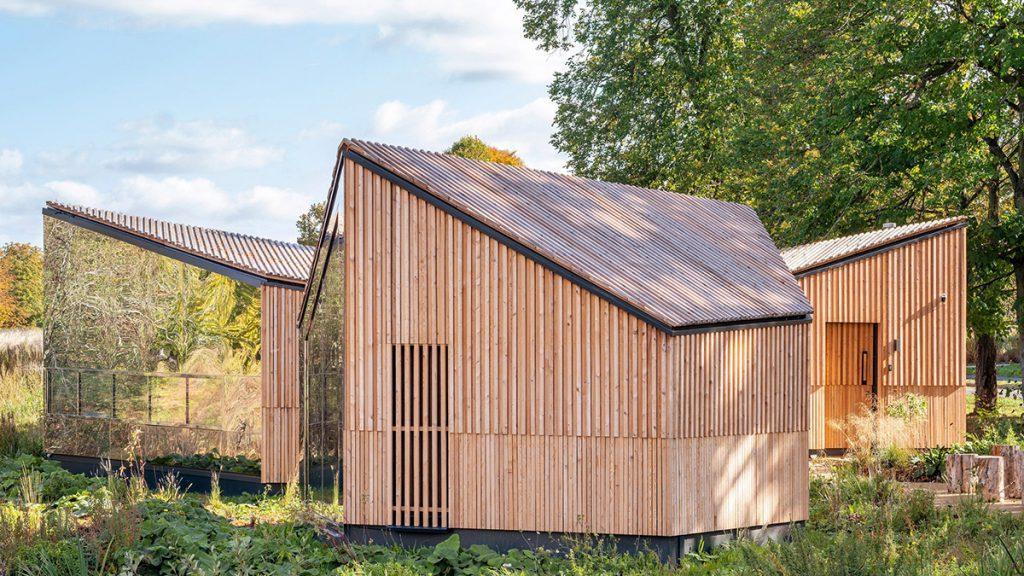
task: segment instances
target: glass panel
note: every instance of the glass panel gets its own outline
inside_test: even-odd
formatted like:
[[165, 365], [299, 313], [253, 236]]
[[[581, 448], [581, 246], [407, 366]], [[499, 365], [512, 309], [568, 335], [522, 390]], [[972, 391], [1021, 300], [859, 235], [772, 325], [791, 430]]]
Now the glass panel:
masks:
[[[259, 456], [260, 427], [260, 296], [257, 288], [50, 217], [44, 219], [46, 310], [45, 336], [51, 419], [47, 419], [48, 438], [63, 438], [62, 453], [95, 456], [125, 453], [127, 439], [140, 444], [147, 458], [171, 451], [186, 454], [216, 450], [225, 455]], [[71, 420], [68, 415], [77, 413], [77, 372], [82, 373], [82, 417]], [[115, 419], [102, 427], [82, 424], [87, 419]]]
[[107, 373], [85, 371], [80, 373], [81, 383], [81, 415], [92, 417], [111, 417], [112, 385], [111, 375]]
[[305, 407], [305, 458], [306, 482], [311, 498], [330, 501], [338, 497], [341, 466], [341, 421], [343, 402], [342, 350], [341, 331], [343, 323], [344, 271], [344, 246], [341, 238], [332, 232], [320, 252], [331, 250], [324, 263], [322, 284], [318, 297], [307, 316], [309, 322], [304, 357]]
[[50, 413], [59, 414], [73, 414], [77, 413], [77, 375], [75, 372], [63, 371], [51, 371], [48, 375], [49, 392], [50, 392], [48, 409]]

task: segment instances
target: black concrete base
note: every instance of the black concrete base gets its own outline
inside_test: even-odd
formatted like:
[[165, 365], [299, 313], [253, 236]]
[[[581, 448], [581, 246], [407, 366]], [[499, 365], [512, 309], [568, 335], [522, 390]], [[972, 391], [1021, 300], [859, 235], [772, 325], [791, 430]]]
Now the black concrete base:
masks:
[[841, 457], [846, 455], [848, 449], [838, 448], [830, 448], [826, 449], [814, 449], [809, 451], [809, 456], [815, 456]]
[[791, 533], [793, 524], [777, 524], [763, 527], [698, 534], [674, 536], [587, 535], [575, 533], [526, 532], [516, 531], [465, 529], [421, 529], [358, 525], [346, 525], [344, 529], [345, 537], [353, 543], [366, 544], [397, 545], [407, 547], [426, 547], [433, 546], [458, 533], [462, 547], [478, 544], [485, 545], [500, 553], [513, 549], [532, 549], [543, 548], [555, 551], [564, 551], [586, 538], [599, 538], [610, 544], [622, 553], [655, 552], [663, 561], [673, 561], [692, 552], [712, 549], [732, 541], [739, 537], [746, 537], [758, 541], [787, 539]]
[[[174, 474], [182, 490], [189, 492], [208, 493], [211, 488], [211, 471], [197, 469], [146, 464], [144, 474], [147, 484], [154, 489], [170, 474]], [[256, 494], [265, 492], [276, 493], [283, 491], [283, 485], [261, 483], [259, 476], [226, 472], [219, 472], [219, 484], [222, 495], [231, 496], [246, 494]], [[104, 460], [98, 458], [68, 455], [51, 454], [48, 458], [59, 463], [64, 469], [74, 473], [96, 476], [105, 475]], [[108, 460], [110, 467], [115, 470], [130, 468], [129, 463], [119, 460]]]

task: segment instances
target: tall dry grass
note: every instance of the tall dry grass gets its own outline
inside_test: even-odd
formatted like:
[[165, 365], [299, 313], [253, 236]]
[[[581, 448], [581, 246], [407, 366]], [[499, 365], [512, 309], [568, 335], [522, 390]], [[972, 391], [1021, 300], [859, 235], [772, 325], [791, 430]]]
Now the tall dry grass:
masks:
[[38, 453], [42, 451], [43, 392], [42, 375], [43, 354], [42, 331], [38, 329], [0, 329], [0, 454], [29, 453]]
[[832, 421], [828, 424], [843, 434], [847, 443], [847, 454], [862, 473], [872, 476], [880, 472], [890, 460], [909, 458], [910, 451], [907, 447], [916, 445], [922, 426], [927, 417], [927, 404], [923, 397], [909, 393], [890, 400], [885, 406], [874, 410], [870, 404], [862, 404], [857, 411], [838, 421]]

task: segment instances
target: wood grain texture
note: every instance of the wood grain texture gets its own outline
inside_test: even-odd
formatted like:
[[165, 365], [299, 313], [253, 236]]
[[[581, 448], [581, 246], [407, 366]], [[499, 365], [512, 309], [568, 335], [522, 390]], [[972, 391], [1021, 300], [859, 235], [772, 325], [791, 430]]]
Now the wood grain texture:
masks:
[[826, 330], [828, 323], [878, 323], [877, 373], [880, 405], [909, 392], [923, 395], [928, 403], [928, 417], [913, 440], [919, 448], [963, 442], [966, 430], [966, 400], [964, 384], [966, 367], [966, 229], [959, 228], [859, 260], [802, 277], [799, 281], [815, 310], [810, 336], [810, 449], [830, 448], [827, 441]]
[[299, 433], [300, 409], [299, 373], [298, 369], [300, 338], [296, 322], [302, 298], [302, 291], [264, 284], [261, 289], [261, 404], [262, 416], [261, 481], [265, 483], [284, 483], [294, 479], [300, 455]]
[[[675, 535], [788, 522], [807, 518], [807, 323], [671, 336], [350, 161], [344, 167], [347, 264], [345, 375], [344, 500], [347, 521], [354, 524], [429, 526], [507, 530], [586, 531], [621, 534]], [[415, 350], [444, 351], [447, 360], [424, 364]], [[442, 369], [428, 378], [444, 387], [423, 386], [423, 370]], [[444, 413], [443, 423], [430, 419], [433, 413]]]
[[872, 404], [877, 366], [877, 348], [875, 340], [876, 325], [872, 323], [826, 323], [825, 368], [825, 441], [828, 448], [848, 448], [844, 432], [835, 428], [831, 423], [841, 423], [851, 415], [860, 413]]

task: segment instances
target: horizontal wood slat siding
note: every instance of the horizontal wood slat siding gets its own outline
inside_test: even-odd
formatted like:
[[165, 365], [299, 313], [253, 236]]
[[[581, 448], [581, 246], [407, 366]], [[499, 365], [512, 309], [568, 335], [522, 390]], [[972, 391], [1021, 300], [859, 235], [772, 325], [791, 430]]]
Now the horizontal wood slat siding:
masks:
[[[447, 454], [436, 460], [450, 469], [443, 504], [451, 528], [576, 531], [587, 528], [606, 533], [674, 535], [806, 518], [806, 343], [808, 324], [670, 336], [349, 160], [344, 166], [347, 293], [347, 317], [344, 493], [347, 523], [391, 525], [393, 445], [392, 345], [445, 345], [448, 357], [443, 380], [449, 405]], [[722, 480], [720, 471], [743, 476], [742, 489]], [[689, 500], [709, 500], [692, 511]], [[700, 465], [706, 476], [690, 477]]]
[[266, 483], [284, 483], [292, 480], [295, 474], [300, 454], [299, 438], [300, 402], [298, 362], [300, 339], [296, 323], [303, 292], [296, 290], [266, 285], [261, 287], [261, 389], [262, 433], [261, 480]]
[[[918, 447], [952, 444], [963, 440], [966, 427], [966, 414], [964, 382], [966, 367], [966, 230], [961, 228], [800, 278], [799, 282], [815, 309], [810, 338], [810, 449], [825, 449], [825, 325], [830, 322], [865, 322], [878, 324], [878, 369], [879, 395], [883, 403], [907, 392], [924, 393], [929, 400], [929, 417], [919, 436]], [[947, 294], [947, 302], [940, 301], [942, 293]]]

